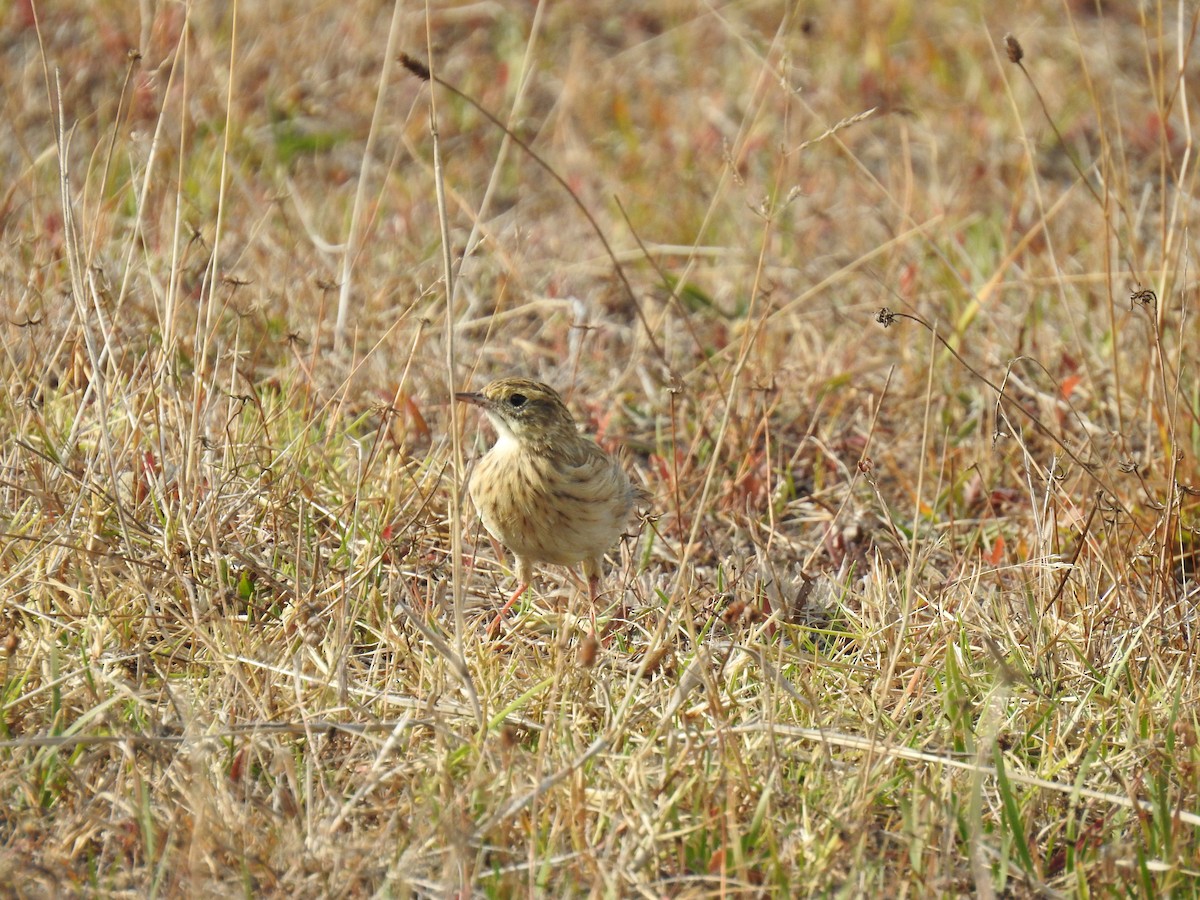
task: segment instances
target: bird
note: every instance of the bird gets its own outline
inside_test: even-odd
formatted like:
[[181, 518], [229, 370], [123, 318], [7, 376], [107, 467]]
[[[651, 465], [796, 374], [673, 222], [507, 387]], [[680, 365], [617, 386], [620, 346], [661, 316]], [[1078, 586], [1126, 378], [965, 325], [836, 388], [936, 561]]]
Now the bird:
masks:
[[580, 430], [558, 393], [546, 384], [522, 377], [507, 377], [490, 382], [481, 391], [456, 393], [456, 399], [482, 409], [496, 430], [497, 440], [476, 465], [468, 482], [469, 493], [486, 530], [515, 557], [518, 586], [487, 630], [494, 637], [507, 613], [531, 584], [537, 563], [573, 567], [581, 562], [592, 606], [593, 625], [604, 554], [621, 536], [636, 502], [645, 496], [630, 480], [621, 463]]

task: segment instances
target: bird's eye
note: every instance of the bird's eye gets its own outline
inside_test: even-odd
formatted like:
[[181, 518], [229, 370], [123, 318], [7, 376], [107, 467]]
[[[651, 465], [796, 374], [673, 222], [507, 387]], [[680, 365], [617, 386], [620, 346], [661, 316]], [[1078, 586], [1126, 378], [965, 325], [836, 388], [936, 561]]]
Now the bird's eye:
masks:
[[526, 396], [520, 393], [515, 393], [510, 396], [509, 401], [510, 405], [515, 408], [521, 408], [527, 401]]

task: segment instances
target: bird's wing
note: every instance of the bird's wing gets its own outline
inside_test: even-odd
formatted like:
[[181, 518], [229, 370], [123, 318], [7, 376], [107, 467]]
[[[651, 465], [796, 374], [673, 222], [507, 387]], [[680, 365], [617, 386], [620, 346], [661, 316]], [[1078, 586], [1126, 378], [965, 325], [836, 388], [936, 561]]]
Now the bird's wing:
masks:
[[577, 499], [595, 501], [610, 501], [621, 492], [617, 488], [622, 485], [630, 491], [628, 478], [617, 460], [611, 457], [591, 441], [581, 444], [577, 452], [569, 459], [564, 459], [555, 467], [561, 482], [559, 489]]

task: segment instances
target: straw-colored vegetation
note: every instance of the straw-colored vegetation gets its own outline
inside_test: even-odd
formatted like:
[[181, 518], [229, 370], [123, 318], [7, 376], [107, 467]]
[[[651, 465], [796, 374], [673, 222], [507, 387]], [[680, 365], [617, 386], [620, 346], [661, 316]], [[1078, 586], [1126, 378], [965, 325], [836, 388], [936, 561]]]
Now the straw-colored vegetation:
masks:
[[[1024, 3], [565, 3], [541, 4], [307, 4], [1, 3], [0, 256], [0, 883], [19, 894], [389, 896], [1162, 895], [1200, 893], [1200, 588], [1196, 587], [1200, 476], [1196, 11], [1190, 4]], [[548, 381], [653, 499], [610, 556], [594, 641], [584, 587], [548, 566], [493, 640], [484, 631], [516, 579], [466, 502], [465, 476], [492, 436], [451, 394], [512, 373]], [[438, 86], [405, 69], [403, 54], [432, 65]]]

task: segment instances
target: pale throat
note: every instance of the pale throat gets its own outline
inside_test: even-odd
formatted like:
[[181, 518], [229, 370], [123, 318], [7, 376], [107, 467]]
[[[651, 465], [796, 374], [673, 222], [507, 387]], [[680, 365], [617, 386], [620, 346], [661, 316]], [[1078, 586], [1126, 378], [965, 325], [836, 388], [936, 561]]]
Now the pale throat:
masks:
[[488, 412], [488, 417], [495, 428], [497, 435], [497, 439], [492, 448], [491, 452], [495, 454], [504, 455], [520, 452], [520, 443], [506, 421], [497, 415]]

